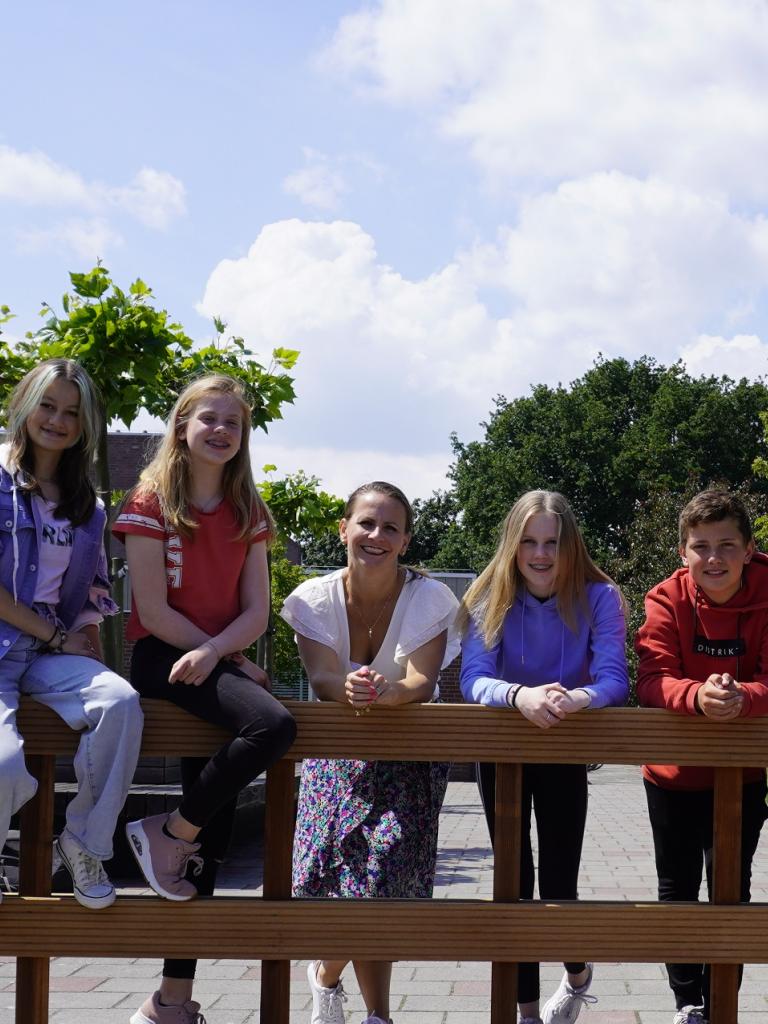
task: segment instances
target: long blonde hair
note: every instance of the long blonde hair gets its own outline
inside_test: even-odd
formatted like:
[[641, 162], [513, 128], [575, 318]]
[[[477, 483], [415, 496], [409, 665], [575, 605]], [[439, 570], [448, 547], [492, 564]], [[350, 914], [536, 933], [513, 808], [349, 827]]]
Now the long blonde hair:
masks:
[[198, 525], [190, 506], [191, 466], [187, 443], [181, 435], [199, 402], [211, 394], [230, 395], [237, 401], [242, 420], [241, 442], [238, 453], [224, 465], [222, 484], [223, 496], [233, 507], [240, 532], [239, 539], [248, 538], [265, 520], [272, 540], [275, 530], [271, 513], [256, 489], [250, 464], [249, 442], [251, 426], [251, 410], [246, 400], [244, 388], [236, 379], [223, 374], [209, 374], [193, 381], [182, 391], [170, 414], [166, 432], [152, 460], [142, 472], [133, 494], [157, 494], [166, 524], [181, 535], [190, 537]]
[[75, 443], [61, 453], [55, 474], [61, 495], [55, 512], [55, 517], [69, 520], [74, 527], [86, 522], [93, 513], [96, 498], [90, 475], [98, 443], [101, 420], [98, 397], [94, 383], [81, 365], [70, 359], [58, 358], [43, 361], [23, 377], [13, 390], [8, 400], [6, 413], [9, 449], [8, 462], [12, 472], [21, 471], [16, 475], [19, 488], [36, 493], [40, 489], [34, 474], [34, 453], [28, 437], [27, 420], [35, 412], [49, 387], [58, 379], [74, 384], [79, 394], [78, 418], [80, 433]]
[[589, 617], [589, 605], [585, 586], [591, 582], [615, 583], [591, 560], [573, 512], [564, 496], [558, 492], [535, 490], [522, 495], [507, 514], [502, 527], [501, 538], [492, 560], [465, 594], [457, 619], [457, 626], [464, 631], [473, 620], [488, 649], [497, 643], [501, 635], [504, 619], [516, 596], [526, 585], [517, 565], [518, 549], [529, 519], [540, 512], [556, 515], [559, 525], [558, 533], [556, 593], [558, 612], [569, 629], [575, 630], [579, 611]]

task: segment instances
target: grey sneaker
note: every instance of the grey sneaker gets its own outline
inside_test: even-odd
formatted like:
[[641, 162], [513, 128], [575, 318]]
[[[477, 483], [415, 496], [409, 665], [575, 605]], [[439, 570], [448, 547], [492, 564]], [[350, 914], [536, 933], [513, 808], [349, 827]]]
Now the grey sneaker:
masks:
[[565, 973], [557, 990], [544, 1006], [542, 1012], [543, 1024], [572, 1024], [577, 1018], [584, 1005], [597, 1002], [597, 998], [587, 994], [593, 980], [593, 964], [587, 964], [588, 972], [588, 977], [586, 982], [578, 988], [573, 988], [568, 981], [568, 975]]
[[81, 905], [90, 909], [103, 909], [114, 903], [116, 897], [114, 885], [108, 877], [103, 867], [102, 861], [86, 851], [72, 834], [66, 828], [56, 842], [56, 848], [62, 863], [72, 877], [74, 896]]
[[317, 969], [320, 961], [313, 961], [308, 965], [307, 975], [313, 999], [311, 1024], [344, 1024], [344, 1014], [343, 1003], [348, 1001], [340, 979], [334, 988], [321, 987], [317, 981]]
[[191, 843], [167, 835], [162, 829], [169, 817], [166, 812], [126, 824], [128, 843], [141, 870], [148, 883], [158, 895], [173, 901], [187, 901], [198, 895], [195, 886], [184, 878], [189, 861], [195, 864], [197, 874], [202, 870], [202, 859], [195, 856], [200, 847], [199, 843]]
[[709, 1024], [703, 1014], [703, 1007], [698, 1007], [689, 1005], [676, 1012], [675, 1016], [673, 1019], [673, 1024]]
[[191, 1000], [186, 1002], [182, 1005], [170, 1006], [161, 1005], [159, 999], [160, 993], [156, 992], [130, 1017], [130, 1024], [206, 1024], [205, 1018], [200, 1011], [200, 1003]]

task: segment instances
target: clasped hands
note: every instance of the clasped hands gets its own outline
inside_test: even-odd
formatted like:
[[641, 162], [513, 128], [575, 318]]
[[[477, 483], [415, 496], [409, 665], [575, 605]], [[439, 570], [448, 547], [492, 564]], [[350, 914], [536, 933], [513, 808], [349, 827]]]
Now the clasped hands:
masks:
[[365, 665], [347, 674], [344, 687], [346, 699], [353, 707], [357, 716], [369, 711], [373, 702], [388, 703], [387, 697], [393, 693], [393, 687], [385, 677], [368, 666]]
[[719, 674], [713, 672], [698, 689], [695, 700], [697, 709], [705, 716], [719, 721], [727, 721], [735, 719], [741, 715], [744, 704], [743, 687], [728, 673]]
[[567, 690], [559, 683], [550, 683], [535, 687], [521, 686], [516, 695], [515, 706], [527, 719], [540, 728], [545, 729], [555, 726], [570, 714], [587, 707], [590, 702], [589, 696], [583, 689]]

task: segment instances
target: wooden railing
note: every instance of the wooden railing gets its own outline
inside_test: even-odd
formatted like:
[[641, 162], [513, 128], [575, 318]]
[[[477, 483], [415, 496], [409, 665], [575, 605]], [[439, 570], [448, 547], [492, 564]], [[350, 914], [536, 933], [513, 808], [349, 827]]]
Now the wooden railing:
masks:
[[[763, 766], [768, 758], [768, 720], [752, 719], [725, 724], [653, 710], [609, 709], [572, 717], [552, 732], [542, 732], [513, 712], [461, 705], [412, 706], [355, 717], [350, 709], [332, 704], [290, 704], [299, 725], [296, 745], [267, 775], [264, 898], [214, 897], [178, 904], [151, 897], [120, 897], [112, 907], [97, 913], [81, 908], [71, 896], [50, 896], [51, 844], [55, 755], [73, 752], [78, 738], [48, 709], [24, 701], [19, 716], [29, 768], [40, 782], [38, 794], [22, 812], [20, 896], [7, 896], [0, 908], [0, 955], [17, 956], [16, 1024], [47, 1024], [49, 959], [54, 956], [262, 958], [261, 1022], [288, 1024], [290, 959], [343, 958], [435, 961], [460, 959], [493, 962], [491, 1024], [504, 1022], [516, 1000], [516, 962], [537, 960], [655, 962], [708, 962], [713, 965], [711, 1024], [732, 1024], [737, 1018], [739, 962], [768, 962], [768, 905], [738, 905], [742, 766]], [[493, 900], [290, 900], [290, 869], [294, 811], [294, 761], [309, 756], [402, 760], [494, 761], [498, 764]], [[716, 766], [714, 905], [587, 901], [575, 903], [519, 902], [519, 870], [521, 762], [587, 763], [595, 761], [618, 764], [667, 763]], [[225, 735], [163, 702], [145, 701], [144, 755], [209, 755]]]

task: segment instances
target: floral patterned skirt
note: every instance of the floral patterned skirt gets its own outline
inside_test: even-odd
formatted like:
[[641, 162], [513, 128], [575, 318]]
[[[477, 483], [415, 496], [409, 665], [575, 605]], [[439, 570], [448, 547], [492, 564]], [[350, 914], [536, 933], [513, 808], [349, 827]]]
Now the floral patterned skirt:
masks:
[[449, 765], [444, 763], [309, 759], [303, 762], [293, 854], [293, 890], [294, 896], [430, 898], [434, 882], [439, 814], [445, 794]]

